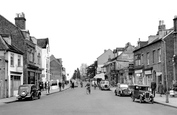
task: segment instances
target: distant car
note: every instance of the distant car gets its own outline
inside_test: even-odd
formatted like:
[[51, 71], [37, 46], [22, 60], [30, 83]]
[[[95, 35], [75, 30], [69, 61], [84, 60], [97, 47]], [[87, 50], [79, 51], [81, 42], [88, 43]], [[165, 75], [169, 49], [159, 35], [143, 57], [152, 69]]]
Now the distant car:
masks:
[[103, 90], [110, 90], [110, 86], [109, 81], [105, 80], [101, 80], [103, 81], [100, 81], [100, 89]]
[[131, 94], [131, 92], [128, 85], [126, 84], [122, 84], [118, 83], [116, 88], [115, 91], [115, 95], [118, 96], [116, 95], [121, 96], [125, 95], [123, 96], [127, 95], [125, 96], [130, 96]]
[[131, 96], [132, 100], [132, 101], [136, 101], [134, 100], [137, 99], [141, 102], [139, 103], [145, 102], [149, 102], [153, 103], [154, 101], [154, 97], [151, 92], [150, 89], [150, 87], [145, 85], [136, 85], [134, 88], [134, 89]]
[[25, 85], [20, 85], [18, 89], [18, 94], [17, 98], [18, 100], [27, 99], [28, 98], [32, 100], [36, 99], [40, 99], [41, 95], [41, 92], [38, 88], [37, 90], [37, 86], [33, 84], [23, 84]]

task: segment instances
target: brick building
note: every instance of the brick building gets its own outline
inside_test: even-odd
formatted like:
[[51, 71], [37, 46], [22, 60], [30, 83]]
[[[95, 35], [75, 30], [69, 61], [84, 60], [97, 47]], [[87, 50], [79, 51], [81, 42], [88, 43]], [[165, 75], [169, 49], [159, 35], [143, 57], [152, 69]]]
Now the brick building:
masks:
[[134, 52], [134, 76], [134, 83], [139, 84], [150, 85], [150, 84], [153, 80], [157, 83], [157, 87], [160, 81], [161, 82], [166, 86], [166, 83], [168, 83], [168, 87], [171, 87], [173, 78], [173, 68], [172, 59], [174, 51], [174, 46], [173, 41], [174, 43], [173, 34], [173, 29], [166, 29], [164, 24], [163, 21], [161, 21], [159, 22], [158, 31], [157, 33], [158, 34], [149, 36], [149, 38], [148, 42], [144, 42], [143, 47], [140, 40], [139, 42], [138, 40], [138, 46]]
[[23, 52], [23, 83], [25, 84], [32, 83], [36, 83], [41, 73], [41, 67], [40, 69], [37, 65], [36, 67], [36, 59], [35, 61], [36, 53], [35, 55], [36, 49], [36, 45], [33, 41], [31, 35], [30, 37], [30, 33], [27, 29], [26, 31], [26, 19], [24, 13], [18, 13], [15, 18], [15, 24], [12, 23], [2, 16], [0, 14], [0, 34], [8, 34], [11, 36], [12, 40], [12, 45], [14, 46], [22, 52]]
[[62, 60], [60, 59], [55, 58], [54, 55], [51, 55], [50, 58], [50, 71], [51, 75], [50, 79], [53, 80], [62, 81], [63, 80], [62, 77]]

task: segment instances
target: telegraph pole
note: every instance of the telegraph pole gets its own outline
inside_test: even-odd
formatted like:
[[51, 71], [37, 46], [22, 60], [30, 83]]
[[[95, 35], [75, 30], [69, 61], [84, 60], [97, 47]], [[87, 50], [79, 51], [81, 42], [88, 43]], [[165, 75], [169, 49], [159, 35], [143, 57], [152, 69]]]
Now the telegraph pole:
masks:
[[164, 39], [162, 39], [162, 40], [164, 44], [164, 53], [165, 57], [164, 55], [165, 59], [164, 57], [165, 69], [165, 73], [166, 87], [166, 103], [169, 103], [169, 96], [168, 92], [169, 94], [168, 87], [168, 81], [167, 70], [167, 66], [166, 62], [167, 64], [166, 57], [166, 43]]

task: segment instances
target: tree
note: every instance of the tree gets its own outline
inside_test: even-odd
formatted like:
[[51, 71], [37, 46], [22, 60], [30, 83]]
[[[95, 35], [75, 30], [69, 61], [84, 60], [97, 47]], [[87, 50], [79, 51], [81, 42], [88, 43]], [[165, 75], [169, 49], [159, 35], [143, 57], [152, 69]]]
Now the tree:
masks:
[[93, 78], [96, 74], [97, 65], [97, 61], [94, 62], [94, 63], [87, 67], [87, 74], [88, 78]]
[[77, 79], [81, 79], [80, 71], [77, 67], [77, 72], [76, 70], [77, 74], [75, 75], [77, 75]]
[[72, 79], [80, 79], [81, 77], [79, 69], [77, 67], [76, 71], [75, 69], [72, 77]]

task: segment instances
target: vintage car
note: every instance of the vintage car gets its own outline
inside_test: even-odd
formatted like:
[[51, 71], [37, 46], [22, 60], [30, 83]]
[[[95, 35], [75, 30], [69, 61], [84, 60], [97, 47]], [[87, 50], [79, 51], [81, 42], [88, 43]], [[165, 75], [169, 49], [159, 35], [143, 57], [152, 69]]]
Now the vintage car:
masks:
[[126, 95], [130, 96], [131, 94], [131, 92], [127, 84], [122, 84], [118, 83], [116, 88], [115, 91], [115, 95], [118, 96], [116, 95], [121, 96]]
[[18, 89], [18, 94], [17, 98], [18, 100], [27, 99], [28, 98], [32, 100], [36, 99], [40, 99], [41, 95], [41, 93], [39, 89], [37, 89], [37, 86], [33, 84], [23, 84], [25, 85], [20, 85]]
[[100, 83], [100, 89], [103, 90], [110, 90], [110, 86], [109, 81], [105, 80], [101, 80]]
[[154, 101], [154, 97], [150, 91], [150, 87], [145, 85], [138, 85], [134, 86], [134, 89], [131, 96], [133, 102], [134, 101], [136, 100], [134, 99], [139, 99], [140, 103], [145, 102], [149, 102], [153, 103]]
[[134, 87], [138, 84], [132, 84], [128, 85], [128, 86], [131, 93], [131, 95], [134, 89]]

